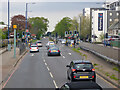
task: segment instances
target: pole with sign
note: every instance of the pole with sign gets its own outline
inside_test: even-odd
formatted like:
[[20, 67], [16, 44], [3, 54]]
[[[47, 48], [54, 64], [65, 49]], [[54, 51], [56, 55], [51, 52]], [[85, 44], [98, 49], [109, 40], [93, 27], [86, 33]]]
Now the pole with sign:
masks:
[[16, 58], [16, 31], [17, 25], [13, 25], [14, 31], [14, 58]]

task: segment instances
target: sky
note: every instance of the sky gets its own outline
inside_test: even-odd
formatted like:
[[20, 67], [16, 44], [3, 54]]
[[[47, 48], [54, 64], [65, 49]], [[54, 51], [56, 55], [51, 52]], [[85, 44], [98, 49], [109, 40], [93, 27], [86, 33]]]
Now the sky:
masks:
[[[31, 17], [43, 17], [48, 18], [49, 22], [49, 26], [48, 31], [53, 31], [56, 24], [64, 17], [68, 17], [73, 18], [74, 16], [78, 16], [81, 12], [82, 13], [83, 8], [91, 8], [89, 7], [93, 8], [97, 7], [97, 8], [102, 6], [102, 2], [104, 2], [105, 0], [34, 0], [35, 4], [28, 4], [28, 18]], [[25, 15], [25, 5], [26, 1], [27, 3], [29, 2], [33, 2], [33, 0], [10, 0], [10, 19], [15, 15], [20, 15], [18, 14]], [[8, 20], [7, 15], [7, 1], [9, 0], [0, 0], [0, 21], [2, 21], [6, 23], [6, 25]], [[101, 2], [100, 4], [95, 3], [97, 2]], [[114, 1], [112, 0], [106, 0], [108, 1]]]

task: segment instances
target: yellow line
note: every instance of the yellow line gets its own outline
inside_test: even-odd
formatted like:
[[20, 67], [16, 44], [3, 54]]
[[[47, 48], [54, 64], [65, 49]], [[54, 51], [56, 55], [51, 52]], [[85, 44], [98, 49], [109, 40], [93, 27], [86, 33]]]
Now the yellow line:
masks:
[[107, 83], [111, 85], [112, 87], [117, 88], [117, 87], [112, 84], [100, 76], [101, 75], [95, 74]]

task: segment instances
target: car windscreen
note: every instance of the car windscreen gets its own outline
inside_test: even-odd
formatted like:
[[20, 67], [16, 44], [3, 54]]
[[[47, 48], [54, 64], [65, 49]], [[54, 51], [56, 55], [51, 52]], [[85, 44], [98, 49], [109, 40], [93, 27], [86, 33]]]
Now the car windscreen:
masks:
[[54, 47], [56, 48], [52, 47], [54, 48], [51, 48], [51, 50], [58, 50], [58, 48]]
[[38, 47], [36, 46], [30, 46], [33, 47]]
[[73, 66], [77, 69], [87, 69], [92, 68], [92, 64], [90, 63], [86, 63], [88, 64], [85, 63], [83, 64], [76, 64]]
[[39, 43], [43, 43], [41, 42], [36, 42]]

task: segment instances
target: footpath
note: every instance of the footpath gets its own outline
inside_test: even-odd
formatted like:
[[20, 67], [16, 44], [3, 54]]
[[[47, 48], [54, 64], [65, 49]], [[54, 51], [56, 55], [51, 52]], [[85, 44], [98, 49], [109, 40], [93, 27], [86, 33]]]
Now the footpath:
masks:
[[99, 57], [88, 51], [87, 51], [80, 49], [79, 45], [77, 45], [75, 49], [73, 47], [75, 46], [71, 47], [69, 46], [72, 50], [78, 53], [82, 56], [83, 56], [83, 58], [88, 60], [92, 62], [96, 71], [97, 74], [109, 82], [117, 87], [119, 87], [120, 89], [120, 77], [119, 79], [120, 72], [120, 68], [118, 67], [117, 66], [117, 65], [110, 63], [107, 61]]
[[1, 50], [2, 53], [0, 55], [0, 88], [2, 88], [2, 85], [7, 79], [14, 68], [19, 60], [24, 56], [27, 51], [23, 52], [22, 56], [21, 54], [20, 56], [20, 52], [19, 48], [16, 48], [16, 58], [14, 58], [14, 48], [12, 48], [11, 51], [5, 51], [4, 54]]

